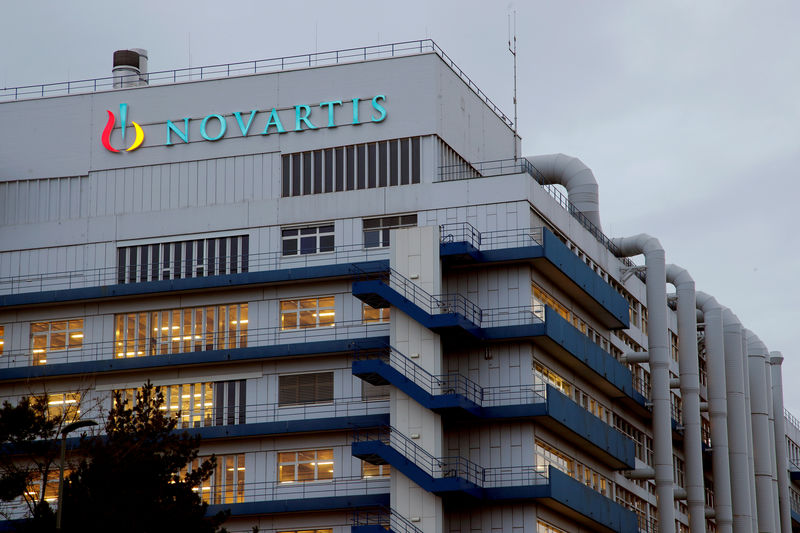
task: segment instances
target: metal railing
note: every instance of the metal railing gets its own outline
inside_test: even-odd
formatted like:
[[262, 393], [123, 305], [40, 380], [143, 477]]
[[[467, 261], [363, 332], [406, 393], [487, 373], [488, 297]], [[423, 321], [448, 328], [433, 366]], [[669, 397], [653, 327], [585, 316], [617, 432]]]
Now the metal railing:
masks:
[[542, 245], [542, 227], [525, 228], [480, 232], [467, 222], [442, 224], [440, 228], [440, 239], [442, 243], [459, 242], [467, 242], [478, 250], [485, 250]]
[[[513, 158], [472, 163], [470, 167], [466, 168], [462, 165], [444, 165], [439, 167], [439, 181], [448, 181], [479, 178], [521, 173], [527, 173], [562, 207], [586, 229], [592, 236], [612, 253], [627, 267], [633, 268], [637, 265], [629, 258], [620, 256], [620, 249], [595, 225], [554, 185], [548, 183], [541, 172], [525, 158]], [[644, 281], [644, 273], [635, 270], [635, 275]], [[475, 169], [480, 173], [477, 177], [474, 173]]]
[[389, 255], [389, 248], [365, 248], [360, 244], [335, 246], [331, 252], [286, 256], [279, 252], [269, 252], [253, 254], [220, 256], [213, 260], [213, 264], [208, 264], [209, 259], [198, 261], [197, 259], [148, 263], [89, 269], [80, 269], [42, 274], [32, 274], [9, 276], [0, 278], [0, 294], [14, 294], [26, 292], [33, 292], [156, 281], [196, 278], [207, 278], [213, 275], [225, 276], [234, 274], [326, 265], [349, 264], [354, 262], [387, 259]]
[[391, 43], [387, 44], [287, 56], [265, 59], [193, 67], [119, 76], [111, 76], [53, 83], [22, 86], [0, 89], [0, 101], [9, 101], [13, 100], [95, 92], [99, 90], [113, 89], [115, 82], [143, 81], [150, 85], [160, 85], [191, 81], [276, 72], [323, 66], [429, 53], [436, 53], [489, 108], [510, 127], [513, 123], [440, 47], [432, 39], [423, 39]]
[[391, 427], [383, 427], [378, 429], [363, 430], [355, 431], [353, 435], [354, 442], [379, 441], [391, 447], [424, 471], [433, 478], [449, 478], [458, 477], [466, 480], [478, 486], [483, 486], [483, 468], [469, 460], [461, 456], [441, 457], [435, 457], [408, 437]]
[[353, 266], [353, 270], [358, 272], [358, 280], [379, 280], [422, 309], [430, 315], [439, 314], [459, 314], [475, 325], [480, 326], [482, 318], [482, 311], [478, 306], [462, 295], [457, 293], [432, 295], [410, 280], [395, 270], [390, 268], [388, 272], [368, 273]]
[[356, 510], [351, 513], [351, 524], [354, 526], [359, 526], [378, 525], [394, 533], [423, 533], [422, 530], [413, 525], [409, 520], [393, 510], [383, 507], [377, 510]]
[[432, 395], [456, 394], [465, 397], [479, 406], [482, 401], [482, 389], [478, 384], [456, 372], [450, 372], [436, 375], [432, 374], [393, 347], [387, 351], [381, 352], [356, 352], [355, 359], [373, 359], [378, 358], [386, 362], [393, 368], [427, 392]]
[[549, 468], [546, 466], [521, 466], [517, 467], [506, 467], [484, 468], [484, 482], [483, 486], [486, 488], [516, 486], [526, 486], [547, 484], [549, 480]]
[[514, 307], [486, 309], [482, 310], [483, 318], [480, 326], [485, 328], [543, 323], [545, 318], [545, 306], [541, 304], [536, 304], [529, 306], [520, 306]]
[[34, 354], [32, 348], [6, 351], [0, 361], [0, 369], [27, 366], [37, 366], [36, 361], [46, 358], [46, 365], [66, 363], [145, 357], [166, 357], [172, 363], [180, 362], [175, 359], [194, 353], [215, 350], [224, 350], [285, 344], [294, 344], [328, 340], [341, 340], [362, 337], [384, 336], [388, 334], [388, 324], [364, 324], [360, 319], [350, 321], [339, 321], [330, 326], [292, 330], [285, 330], [280, 327], [246, 329], [246, 333], [226, 337], [223, 341], [206, 345], [203, 340], [193, 343], [193, 350], [183, 350], [171, 349], [165, 344], [156, 345], [146, 340], [144, 346], [124, 352], [118, 352], [117, 341], [108, 341], [85, 343], [79, 348], [58, 351], [52, 350]]
[[786, 419], [794, 428], [800, 434], [800, 420], [785, 408], [784, 409], [784, 415]]

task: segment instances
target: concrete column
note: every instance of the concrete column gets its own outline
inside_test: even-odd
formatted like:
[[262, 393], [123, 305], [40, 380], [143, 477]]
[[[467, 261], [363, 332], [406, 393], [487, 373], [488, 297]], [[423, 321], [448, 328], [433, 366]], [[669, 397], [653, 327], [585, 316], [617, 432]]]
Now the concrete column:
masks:
[[[441, 265], [439, 255], [439, 229], [436, 225], [393, 230], [391, 234], [391, 246], [390, 265], [395, 271], [409, 279], [431, 294], [441, 294]], [[442, 457], [445, 444], [441, 416], [423, 407], [393, 386], [390, 392], [390, 422], [392, 426], [406, 436], [419, 435], [413, 441], [435, 457]], [[408, 357], [419, 354], [413, 361], [433, 374], [442, 374], [442, 349], [440, 337], [393, 307], [391, 311], [390, 343]], [[391, 508], [408, 519], [420, 517], [419, 528], [427, 532], [444, 533], [444, 514], [441, 498], [426, 491], [395, 470], [391, 477]]]
[[708, 386], [708, 396], [712, 451], [712, 470], [714, 482], [715, 518], [718, 533], [733, 533], [733, 517], [731, 487], [731, 475], [729, 458], [725, 357], [724, 351], [722, 307], [713, 297], [701, 292], [696, 292], [697, 306], [702, 311], [705, 324], [705, 344], [707, 356]]
[[790, 505], [788, 465], [787, 453], [782, 381], [782, 366], [783, 358], [781, 352], [772, 351], [770, 360], [772, 379], [772, 398], [775, 423], [774, 433], [778, 487], [778, 500], [779, 504], [781, 533], [791, 533], [791, 509]]
[[759, 338], [749, 330], [745, 330], [748, 340], [748, 355], [751, 408], [754, 448], [754, 469], [755, 473], [758, 531], [767, 532], [774, 532], [776, 527], [772, 505], [773, 491], [770, 446], [769, 410], [768, 406], [771, 402], [771, 391], [766, 390], [765, 362], [769, 352]]
[[753, 529], [751, 505], [751, 487], [748, 464], [747, 427], [745, 420], [750, 418], [745, 401], [745, 377], [743, 363], [741, 338], [742, 328], [738, 318], [726, 308], [723, 313], [723, 323], [728, 423], [729, 458], [731, 477], [733, 516], [733, 533], [752, 533]]
[[702, 434], [699, 390], [700, 392], [697, 340], [696, 301], [695, 284], [688, 271], [670, 263], [666, 268], [667, 280], [677, 288], [677, 309], [679, 348], [679, 375], [683, 412], [685, 469], [687, 504], [689, 511], [689, 525], [692, 533], [704, 533], [706, 525], [702, 451]]
[[646, 283], [646, 291], [648, 311], [648, 348], [651, 379], [651, 399], [653, 406], [654, 465], [659, 525], [659, 533], [675, 533], [673, 454], [671, 416], [669, 363], [670, 364], [667, 312], [665, 253], [659, 241], [649, 235], [641, 234], [633, 237], [612, 239], [624, 257], [644, 253], [647, 272]]

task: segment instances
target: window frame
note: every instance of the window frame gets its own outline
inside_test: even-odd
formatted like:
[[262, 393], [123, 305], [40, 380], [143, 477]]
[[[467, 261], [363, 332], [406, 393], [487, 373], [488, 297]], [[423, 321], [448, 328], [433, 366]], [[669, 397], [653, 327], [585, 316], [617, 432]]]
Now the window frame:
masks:
[[[292, 226], [281, 227], [281, 258], [301, 257], [307, 255], [317, 255], [335, 252], [335, 225], [333, 221], [328, 222], [318, 223], [311, 225]], [[312, 248], [303, 246], [303, 240], [314, 238], [314, 244], [313, 251], [306, 251]], [[294, 247], [292, 252], [288, 253], [286, 247], [287, 242], [294, 242]], [[323, 244], [323, 239], [330, 238], [330, 244]], [[330, 228], [327, 232], [321, 230]], [[287, 234], [287, 232], [296, 232], [292, 234]], [[311, 230], [316, 230], [312, 233], [311, 234]]]
[[[30, 322], [30, 348], [34, 366], [47, 364], [48, 354], [52, 352], [61, 353], [82, 349], [83, 345], [85, 325], [84, 318], [71, 318], [55, 320]], [[64, 348], [53, 348], [53, 337], [64, 335]], [[53, 330], [53, 324], [66, 323], [64, 329]], [[34, 331], [36, 326], [45, 326], [47, 330]], [[44, 339], [44, 346], [37, 346], [37, 339]], [[79, 322], [79, 326], [73, 327], [72, 322]]]
[[[405, 214], [396, 214], [362, 219], [362, 241], [364, 249], [379, 248], [391, 247], [390, 234], [390, 230], [418, 226], [419, 218], [417, 213], [407, 213]], [[377, 239], [374, 242], [368, 239], [368, 234], [376, 234]], [[414, 218], [413, 223], [404, 219]], [[392, 223], [393, 219], [397, 219], [397, 223]], [[378, 224], [373, 226], [374, 221]]]
[[[313, 329], [335, 327], [336, 303], [336, 299], [335, 295], [303, 297], [281, 299], [278, 304], [279, 308], [280, 322], [280, 332], [290, 332], [301, 331], [305, 329]], [[308, 318], [310, 312], [315, 319], [313, 324], [309, 323], [305, 325], [302, 322], [304, 314]], [[320, 300], [329, 300], [333, 301], [331, 305], [320, 306]], [[286, 318], [290, 316], [294, 316], [293, 322], [287, 324]], [[323, 317], [331, 316], [330, 321], [326, 319], [323, 323], [319, 319]], [[289, 308], [289, 302], [297, 302], [295, 307]], [[310, 307], [311, 301], [314, 301], [314, 307]], [[307, 302], [305, 308], [303, 302]]]
[[[335, 373], [332, 369], [313, 372], [298, 372], [278, 375], [278, 408], [291, 408], [315, 405], [329, 405], [333, 403], [335, 399]], [[285, 386], [280, 382], [284, 379], [299, 378], [303, 376], [316, 376], [317, 380], [314, 383], [314, 399], [303, 401], [301, 399], [301, 395], [303, 384], [298, 381], [294, 386], [296, 388], [295, 397], [295, 401], [283, 403], [281, 399], [282, 392]], [[320, 390], [320, 383], [318, 378], [323, 375], [330, 375], [330, 397], [318, 398]]]
[[[277, 477], [278, 483], [282, 485], [288, 485], [300, 483], [332, 482], [335, 477], [336, 468], [336, 464], [334, 448], [317, 448], [315, 449], [282, 450], [276, 451]], [[313, 465], [314, 471], [314, 477], [311, 479], [299, 479], [300, 464], [308, 464]], [[283, 466], [293, 466], [294, 479], [290, 480], [282, 480]], [[318, 466], [323, 465], [331, 464], [332, 468], [329, 478], [319, 478], [320, 471]], [[309, 460], [300, 460], [300, 454], [310, 454], [313, 453], [313, 459]], [[288, 454], [294, 454], [294, 461], [282, 461], [282, 457]], [[330, 461], [326, 458], [319, 458], [320, 452], [330, 452]]]

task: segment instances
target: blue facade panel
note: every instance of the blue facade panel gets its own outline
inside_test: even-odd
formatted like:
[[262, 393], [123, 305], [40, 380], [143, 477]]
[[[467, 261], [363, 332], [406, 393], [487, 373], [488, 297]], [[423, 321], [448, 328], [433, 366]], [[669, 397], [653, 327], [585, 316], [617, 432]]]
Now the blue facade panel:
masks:
[[232, 516], [242, 516], [266, 514], [347, 509], [351, 509], [388, 506], [390, 498], [388, 492], [379, 494], [321, 497], [303, 498], [230, 504], [209, 505], [207, 512], [208, 517], [221, 511], [230, 510]]

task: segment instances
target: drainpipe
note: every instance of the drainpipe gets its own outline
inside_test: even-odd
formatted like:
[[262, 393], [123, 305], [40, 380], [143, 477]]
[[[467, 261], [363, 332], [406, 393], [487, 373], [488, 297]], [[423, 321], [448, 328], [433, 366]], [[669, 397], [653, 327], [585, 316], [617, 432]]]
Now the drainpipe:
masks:
[[776, 445], [776, 461], [778, 484], [778, 499], [779, 503], [781, 531], [785, 533], [791, 533], [791, 511], [790, 504], [788, 467], [785, 426], [782, 381], [782, 366], [783, 358], [781, 352], [772, 351], [770, 361], [772, 380], [772, 394], [773, 410], [775, 418], [775, 426], [774, 437]]
[[705, 325], [705, 343], [707, 355], [708, 387], [708, 410], [710, 421], [712, 452], [712, 469], [714, 484], [715, 519], [718, 533], [733, 533], [733, 517], [731, 489], [731, 475], [729, 459], [726, 387], [726, 374], [723, 333], [723, 307], [711, 296], [699, 290], [696, 295], [698, 309], [702, 311]]
[[727, 307], [723, 312], [724, 349], [726, 372], [726, 385], [728, 416], [729, 456], [731, 479], [733, 514], [733, 533], [751, 533], [753, 529], [751, 506], [751, 484], [748, 463], [748, 441], [746, 420], [750, 418], [750, 414], [746, 407], [745, 394], [745, 377], [742, 354], [742, 327], [738, 319]]
[[769, 405], [772, 396], [766, 389], [765, 363], [769, 353], [763, 342], [750, 330], [745, 330], [748, 342], [749, 379], [750, 383], [752, 427], [754, 443], [754, 462], [756, 489], [756, 497], [758, 524], [758, 531], [775, 532], [774, 513], [772, 506], [773, 495], [769, 427]]
[[567, 190], [569, 201], [595, 226], [600, 230], [599, 201], [598, 184], [592, 172], [580, 159], [560, 153], [526, 157], [527, 161], [541, 174], [542, 184], [558, 184], [564, 186]]
[[765, 361], [766, 400], [768, 408], [770, 452], [770, 462], [772, 493], [771, 501], [773, 512], [773, 520], [776, 528], [779, 532], [781, 522], [780, 513], [778, 483], [777, 481], [776, 456], [775, 427], [775, 417], [772, 398], [773, 390], [772, 375], [770, 363], [770, 353], [768, 352]]
[[652, 390], [653, 418], [654, 464], [659, 527], [660, 533], [675, 533], [674, 492], [669, 363], [670, 363], [667, 312], [665, 251], [658, 240], [646, 234], [641, 234], [625, 238], [614, 238], [613, 242], [623, 257], [644, 254], [646, 269], [646, 293], [649, 316], [648, 325], [648, 348]]
[[685, 468], [687, 502], [689, 513], [689, 525], [691, 533], [704, 533], [706, 525], [702, 451], [702, 436], [699, 393], [700, 389], [697, 338], [696, 303], [695, 282], [686, 270], [674, 264], [668, 264], [666, 268], [666, 280], [675, 286], [677, 294], [677, 309], [679, 356], [679, 377], [683, 411]]

